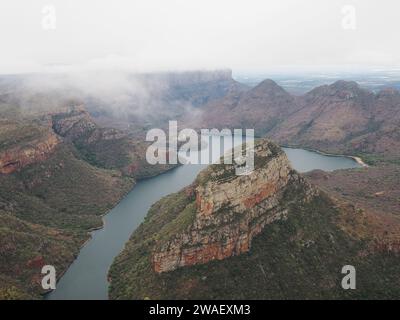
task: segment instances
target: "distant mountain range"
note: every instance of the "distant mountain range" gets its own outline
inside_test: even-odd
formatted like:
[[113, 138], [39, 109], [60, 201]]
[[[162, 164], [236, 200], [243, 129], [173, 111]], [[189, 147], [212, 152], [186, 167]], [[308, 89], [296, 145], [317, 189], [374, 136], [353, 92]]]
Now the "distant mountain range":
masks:
[[241, 83], [254, 87], [265, 79], [273, 79], [288, 92], [295, 95], [301, 95], [306, 93], [314, 88], [340, 80], [351, 81], [356, 81], [362, 87], [375, 92], [388, 87], [400, 89], [400, 70], [391, 68], [385, 69], [353, 70], [340, 70], [340, 68], [328, 70], [295, 70], [289, 68], [266, 72], [242, 72], [234, 74], [234, 78]]
[[361, 88], [357, 83], [350, 81], [338, 81], [330, 85], [324, 85], [316, 88], [301, 96], [294, 96], [290, 94], [271, 80], [265, 80], [255, 87], [245, 91], [231, 92], [224, 97], [209, 103], [202, 108], [203, 113], [199, 120], [193, 121], [188, 121], [189, 125], [201, 127], [234, 128], [254, 128], [258, 136], [267, 136], [282, 144], [287, 145], [307, 147], [335, 153], [358, 154], [380, 154], [388, 159], [398, 159], [400, 152], [400, 133], [398, 129], [400, 125], [400, 91], [391, 88], [383, 89], [376, 93]]

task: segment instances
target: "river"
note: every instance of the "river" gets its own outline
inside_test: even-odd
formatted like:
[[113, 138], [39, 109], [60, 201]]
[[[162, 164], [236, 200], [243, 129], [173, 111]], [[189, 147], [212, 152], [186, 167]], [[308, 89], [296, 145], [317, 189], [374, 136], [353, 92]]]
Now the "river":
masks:
[[[57, 289], [46, 295], [45, 299], [98, 299], [103, 300], [108, 298], [108, 283], [107, 278], [108, 270], [114, 259], [121, 251], [132, 233], [144, 219], [151, 205], [166, 195], [173, 193], [192, 183], [199, 172], [207, 166], [203, 165], [183, 165], [161, 175], [138, 182], [131, 192], [114, 208], [104, 217], [104, 228], [93, 232], [91, 240], [82, 248], [77, 258], [57, 284]], [[283, 148], [287, 155], [293, 167], [301, 173], [315, 169], [329, 171], [340, 169], [361, 167], [356, 161], [348, 157], [323, 155], [318, 153], [301, 149], [289, 148]], [[213, 155], [213, 159], [217, 158]]]

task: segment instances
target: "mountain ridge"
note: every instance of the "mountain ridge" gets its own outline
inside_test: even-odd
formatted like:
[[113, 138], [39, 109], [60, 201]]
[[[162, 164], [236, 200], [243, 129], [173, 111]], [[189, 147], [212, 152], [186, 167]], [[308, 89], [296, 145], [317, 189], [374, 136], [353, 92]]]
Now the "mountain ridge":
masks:
[[399, 134], [397, 129], [400, 124], [400, 93], [397, 89], [391, 88], [382, 89], [376, 93], [360, 87], [356, 82], [340, 80], [328, 85], [319, 86], [300, 96], [292, 96], [272, 80], [267, 79], [255, 87], [240, 93], [228, 95], [203, 107], [203, 115], [197, 121], [188, 121], [187, 123], [196, 127], [237, 128], [254, 128], [257, 136], [271, 138], [281, 144], [312, 148], [327, 152], [369, 156], [378, 153], [384, 153], [386, 160], [393, 161], [399, 159], [400, 149]]

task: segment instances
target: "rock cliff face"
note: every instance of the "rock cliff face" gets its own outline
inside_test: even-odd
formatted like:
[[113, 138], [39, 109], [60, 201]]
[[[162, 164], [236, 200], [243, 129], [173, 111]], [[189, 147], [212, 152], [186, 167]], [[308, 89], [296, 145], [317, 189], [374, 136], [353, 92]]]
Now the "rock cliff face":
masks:
[[50, 116], [44, 115], [33, 119], [28, 117], [16, 119], [0, 118], [0, 299], [18, 299], [39, 298], [43, 290], [41, 283], [41, 268], [43, 264], [55, 266], [58, 275], [61, 275], [75, 258], [84, 242], [89, 238], [89, 231], [102, 226], [101, 216], [111, 209], [132, 187], [134, 180], [123, 176], [114, 171], [107, 170], [92, 166], [79, 157], [77, 149], [67, 139], [53, 132], [49, 122]]
[[[200, 174], [192, 185], [177, 193], [167, 196], [153, 205], [143, 223], [137, 228], [121, 253], [110, 268], [110, 299], [323, 299], [341, 299], [398, 298], [400, 294], [399, 286], [398, 217], [381, 212], [372, 216], [355, 205], [332, 198], [312, 185], [290, 168], [288, 161], [280, 148], [267, 140], [256, 141], [255, 170], [249, 176], [236, 176], [234, 168], [228, 165], [212, 165]], [[357, 267], [357, 290], [343, 290], [341, 269], [346, 263]], [[348, 172], [342, 174], [355, 176]]]
[[[255, 146], [255, 171], [246, 176], [235, 176], [234, 167], [226, 165], [211, 166], [200, 174], [195, 183], [190, 189], [194, 193], [195, 201], [195, 210], [193, 222], [185, 231], [164, 242], [158, 244], [152, 256], [153, 270], [158, 273], [175, 270], [180, 267], [206, 263], [212, 260], [221, 260], [233, 256], [239, 255], [250, 250], [252, 239], [263, 230], [264, 226], [277, 220], [286, 219], [287, 209], [279, 204], [289, 183], [293, 183], [307, 186], [305, 182], [291, 168], [284, 152], [271, 142], [267, 140], [262, 140]], [[310, 194], [317, 192], [307, 185]]]
[[51, 125], [54, 131], [68, 141], [74, 144], [83, 159], [96, 166], [120, 171], [125, 175], [136, 178], [142, 178], [155, 175], [169, 169], [171, 165], [163, 165], [155, 166], [148, 164], [145, 158], [146, 150], [148, 143], [141, 139], [129, 134], [127, 131], [113, 128], [99, 126], [92, 118], [83, 105], [72, 107], [51, 115], [50, 120]]
[[27, 143], [23, 145], [12, 146], [0, 152], [0, 174], [10, 174], [16, 171], [20, 170], [28, 165], [44, 161], [53, 153], [56, 147], [60, 143], [60, 139], [54, 134], [50, 132], [48, 132], [37, 138], [31, 140]]
[[88, 132], [93, 131], [96, 127], [96, 125], [88, 113], [83, 106], [78, 106], [66, 109], [61, 112], [56, 113], [51, 115], [52, 119], [52, 126], [55, 132], [61, 136], [66, 137], [71, 140], [77, 139], [82, 136], [86, 136]]

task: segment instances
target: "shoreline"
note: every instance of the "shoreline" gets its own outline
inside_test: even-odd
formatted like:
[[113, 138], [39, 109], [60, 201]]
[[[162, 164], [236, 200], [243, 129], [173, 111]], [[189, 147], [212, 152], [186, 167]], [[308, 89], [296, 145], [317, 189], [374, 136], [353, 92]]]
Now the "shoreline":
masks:
[[361, 157], [343, 154], [338, 154], [330, 153], [311, 148], [307, 147], [296, 146], [294, 145], [289, 145], [281, 144], [280, 147], [295, 149], [301, 149], [316, 153], [322, 155], [333, 157], [344, 157], [352, 159], [356, 162], [362, 167], [366, 168], [370, 166], [364, 162]]
[[56, 289], [54, 290], [48, 290], [40, 294], [43, 300], [47, 300], [46, 296], [50, 294], [54, 291], [57, 290], [57, 285], [62, 278], [66, 273], [70, 267], [74, 264], [78, 257], [81, 251], [93, 238], [94, 233], [105, 228], [106, 226], [106, 222], [104, 218], [107, 215], [116, 207], [117, 207], [126, 196], [135, 189], [136, 185], [142, 181], [154, 178], [177, 168], [180, 165], [175, 165], [165, 169], [165, 170], [139, 179], [135, 179], [132, 185], [121, 197], [113, 206], [113, 207], [107, 210], [99, 216], [101, 219], [101, 225], [91, 228], [86, 231], [87, 237], [82, 243], [79, 247], [77, 253], [74, 258], [62, 272], [57, 276], [56, 283]]
[[74, 259], [68, 265], [58, 276], [57, 274], [56, 285], [56, 289], [52, 290], [50, 289], [40, 294], [43, 300], [47, 300], [46, 296], [50, 294], [54, 291], [57, 290], [57, 285], [61, 279], [65, 274], [68, 270], [74, 263], [77, 259], [81, 251], [93, 238], [93, 234], [97, 231], [101, 230], [105, 228], [105, 222], [104, 217], [112, 211], [135, 187], [137, 183], [137, 179], [136, 181], [135, 179], [132, 185], [121, 197], [113, 206], [113, 207], [107, 210], [99, 216], [101, 219], [101, 225], [88, 229], [85, 233], [87, 234], [87, 238], [83, 241], [79, 247], [76, 255], [74, 255]]

